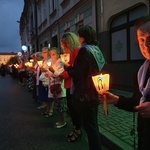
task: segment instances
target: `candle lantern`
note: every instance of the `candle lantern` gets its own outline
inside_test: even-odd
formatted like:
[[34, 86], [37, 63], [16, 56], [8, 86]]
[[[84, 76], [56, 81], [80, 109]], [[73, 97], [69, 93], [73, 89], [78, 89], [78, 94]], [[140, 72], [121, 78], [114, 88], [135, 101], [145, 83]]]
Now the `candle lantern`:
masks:
[[[109, 85], [110, 75], [108, 74], [103, 74], [105, 75], [99, 74], [101, 75], [92, 76], [92, 79], [96, 89], [99, 94], [103, 94], [105, 92], [109, 90]], [[103, 108], [105, 116], [106, 115], [108, 115], [107, 103], [106, 100], [105, 95], [103, 95], [104, 97]]]
[[69, 62], [70, 60], [70, 54], [61, 54], [60, 56], [62, 61], [64, 64]]

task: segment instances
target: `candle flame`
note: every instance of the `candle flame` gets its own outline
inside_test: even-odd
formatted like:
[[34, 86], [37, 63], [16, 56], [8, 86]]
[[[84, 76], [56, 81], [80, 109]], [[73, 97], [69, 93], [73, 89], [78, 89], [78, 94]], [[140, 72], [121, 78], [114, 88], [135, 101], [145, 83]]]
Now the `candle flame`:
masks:
[[47, 62], [47, 65], [50, 66], [51, 66], [51, 62]]

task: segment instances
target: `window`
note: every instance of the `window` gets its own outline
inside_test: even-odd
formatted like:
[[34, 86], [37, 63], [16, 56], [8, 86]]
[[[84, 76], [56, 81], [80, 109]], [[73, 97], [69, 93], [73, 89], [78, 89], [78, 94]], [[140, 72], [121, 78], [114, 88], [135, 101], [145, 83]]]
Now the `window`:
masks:
[[52, 0], [52, 10], [54, 11], [56, 8], [56, 0]]
[[64, 26], [64, 32], [69, 32], [70, 30], [70, 22], [68, 23], [66, 22]]
[[58, 39], [56, 34], [55, 36], [53, 36], [51, 40], [52, 40], [51, 43], [52, 46], [50, 47], [58, 47]]
[[40, 52], [42, 50], [43, 46], [44, 45], [40, 44]]
[[47, 1], [43, 0], [43, 4], [42, 2], [43, 8], [42, 17], [43, 21], [42, 19], [43, 22], [45, 20], [47, 15], [46, 12], [46, 2]]
[[84, 21], [79, 21], [81, 22], [76, 23], [76, 31], [77, 33], [78, 29], [84, 25], [83, 22]]
[[137, 44], [135, 40], [134, 29], [134, 24], [137, 19], [142, 16], [147, 14], [147, 9], [145, 5], [141, 5], [129, 11], [129, 10], [123, 14], [120, 15], [113, 19], [112, 23], [111, 24], [110, 35], [111, 33], [111, 57], [112, 61], [128, 61], [132, 60], [143, 59], [143, 57], [140, 52]]
[[46, 40], [44, 43], [44, 47], [48, 47], [48, 42]]
[[51, 0], [50, 3], [50, 14], [52, 14], [56, 9], [56, 0]]
[[42, 5], [38, 4], [38, 12], [37, 10], [38, 14], [38, 25], [40, 26], [42, 22], [42, 15], [41, 6]]
[[127, 58], [127, 50], [126, 52], [127, 47], [126, 44], [127, 46], [126, 33], [127, 33], [125, 28], [124, 30], [122, 30], [112, 33], [112, 60], [116, 60], [117, 61], [122, 60], [126, 60]]

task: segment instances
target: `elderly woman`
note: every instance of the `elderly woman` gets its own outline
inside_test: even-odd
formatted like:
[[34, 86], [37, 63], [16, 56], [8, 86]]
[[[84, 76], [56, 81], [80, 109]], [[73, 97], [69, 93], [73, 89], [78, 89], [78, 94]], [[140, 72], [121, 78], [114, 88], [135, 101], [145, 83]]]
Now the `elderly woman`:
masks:
[[[47, 106], [48, 104], [48, 84], [46, 87], [45, 84], [43, 84], [46, 79], [46, 77], [44, 77], [44, 73], [48, 70], [48, 66], [47, 63], [49, 59], [49, 51], [48, 47], [44, 47], [43, 49], [42, 47], [42, 58], [43, 56], [42, 64], [39, 65], [39, 80], [38, 95], [38, 99], [41, 104], [42, 105], [38, 107], [38, 109], [42, 108], [46, 108], [46, 110], [42, 113], [41, 114], [46, 116], [44, 117], [48, 117], [52, 115], [52, 109], [50, 113], [49, 110]], [[48, 81], [48, 78], [47, 79]]]

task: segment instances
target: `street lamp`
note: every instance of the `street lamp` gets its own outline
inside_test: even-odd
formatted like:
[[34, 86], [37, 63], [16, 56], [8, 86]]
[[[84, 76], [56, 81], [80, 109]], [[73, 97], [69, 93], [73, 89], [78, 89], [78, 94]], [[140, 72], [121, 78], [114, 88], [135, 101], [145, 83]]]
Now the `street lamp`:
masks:
[[25, 53], [26, 52], [28, 51], [28, 47], [26, 45], [22, 45], [22, 49]]

